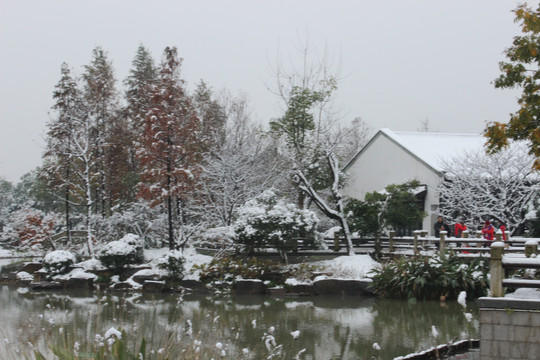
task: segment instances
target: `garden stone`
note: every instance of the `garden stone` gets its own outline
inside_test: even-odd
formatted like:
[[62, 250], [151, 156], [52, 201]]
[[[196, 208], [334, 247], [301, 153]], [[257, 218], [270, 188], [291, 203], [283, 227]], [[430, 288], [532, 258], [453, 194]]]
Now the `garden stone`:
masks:
[[95, 289], [94, 288], [94, 282], [92, 278], [69, 278], [64, 284], [65, 289], [89, 290]]
[[159, 273], [155, 272], [153, 273], [145, 273], [137, 274], [137, 273], [132, 276], [133, 281], [134, 281], [142, 285], [147, 281], [152, 281], [159, 280], [160, 276]]
[[303, 295], [308, 296], [313, 294], [314, 290], [314, 289], [313, 285], [309, 284], [298, 284], [294, 285], [286, 285], [287, 293], [292, 294]]
[[337, 279], [324, 279], [313, 282], [313, 288], [315, 295], [328, 295], [332, 294], [337, 295], [345, 295], [360, 296], [371, 295], [374, 293], [371, 289], [371, 281], [367, 280], [359, 280]]
[[128, 279], [134, 275], [136, 273], [141, 270], [147, 269], [151, 269], [151, 267], [147, 265], [141, 265], [143, 266], [131, 267], [127, 268], [122, 270], [119, 275], [121, 280], [124, 281]]
[[39, 282], [32, 282], [29, 284], [29, 288], [35, 290], [63, 290], [63, 285], [59, 282], [55, 282], [41, 281]]
[[143, 287], [143, 292], [150, 292], [159, 293], [165, 290], [165, 283], [162, 281], [158, 281], [148, 280], [144, 282]]
[[243, 279], [241, 280], [237, 280], [234, 286], [234, 290], [236, 294], [265, 294], [265, 287], [264, 283], [260, 280], [256, 279]]
[[28, 262], [30, 263], [25, 263], [22, 267], [20, 271], [24, 271], [30, 274], [32, 274], [37, 271], [43, 268], [43, 264], [39, 262]]
[[124, 282], [118, 282], [120, 283], [116, 283], [113, 285], [111, 287], [112, 290], [129, 290], [133, 288], [133, 287], [130, 283]]
[[268, 288], [267, 291], [271, 297], [285, 297], [286, 295], [286, 293], [285, 288], [281, 287], [275, 287], [273, 288]]

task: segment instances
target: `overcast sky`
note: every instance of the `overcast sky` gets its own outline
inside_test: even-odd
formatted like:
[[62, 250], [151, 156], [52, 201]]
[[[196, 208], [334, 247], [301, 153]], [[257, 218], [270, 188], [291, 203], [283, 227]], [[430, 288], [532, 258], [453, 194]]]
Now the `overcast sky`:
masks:
[[294, 44], [308, 35], [318, 54], [326, 47], [333, 62], [341, 65], [341, 77], [335, 103], [343, 110], [344, 122], [360, 116], [373, 130], [384, 127], [400, 131], [416, 131], [427, 118], [431, 129], [443, 132], [481, 132], [487, 121], [507, 121], [509, 113], [517, 109], [517, 91], [494, 89], [492, 82], [499, 74], [498, 63], [504, 59], [503, 51], [510, 46], [514, 36], [519, 35], [519, 26], [513, 22], [513, 10], [519, 2], [510, 0], [458, 0], [450, 1], [420, 0], [366, 1], [272, 0], [158, 1], [114, 0], [71, 1], [35, 0], [0, 0], [0, 177], [13, 181], [40, 164], [53, 90], [60, 77], [60, 65], [66, 61], [78, 75], [90, 61], [92, 49], [100, 45], [112, 60], [118, 84], [126, 78], [139, 43], [147, 47], [158, 63], [166, 46], [176, 46], [183, 60], [182, 75], [191, 87], [202, 78], [216, 90], [227, 88], [235, 94], [246, 94], [255, 118], [263, 122], [281, 115], [282, 109], [276, 97], [268, 88], [273, 83], [271, 68], [280, 54], [284, 66], [298, 56]]

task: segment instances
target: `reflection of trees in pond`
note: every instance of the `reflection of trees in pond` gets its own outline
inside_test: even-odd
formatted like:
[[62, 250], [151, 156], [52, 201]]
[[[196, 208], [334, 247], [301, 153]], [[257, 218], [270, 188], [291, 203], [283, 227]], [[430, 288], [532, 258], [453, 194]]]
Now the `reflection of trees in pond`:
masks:
[[[103, 335], [110, 326], [124, 329], [130, 338], [128, 345], [134, 349], [143, 337], [147, 340], [149, 349], [156, 349], [173, 342], [176, 350], [193, 349], [195, 339], [201, 341], [201, 351], [209, 357], [219, 357], [215, 344], [220, 341], [227, 350], [227, 359], [237, 358], [243, 348], [247, 348], [252, 352], [254, 360], [269, 355], [261, 337], [273, 327], [277, 344], [283, 345], [284, 358], [293, 358], [301, 349], [306, 348], [303, 359], [350, 359], [371, 358], [372, 354], [384, 358], [391, 358], [434, 346], [430, 336], [431, 325], [435, 325], [440, 332], [439, 343], [444, 343], [467, 329], [467, 323], [458, 303], [452, 302], [443, 307], [437, 302], [427, 302], [411, 304], [404, 301], [369, 298], [346, 297], [275, 298], [251, 296], [235, 296], [206, 297], [187, 295], [182, 297], [178, 294], [162, 295], [136, 294], [132, 293], [109, 295], [95, 293], [77, 296], [40, 293], [19, 294], [14, 290], [3, 290], [0, 294], [0, 306], [2, 317], [13, 338], [18, 335], [17, 329], [24, 329], [24, 337], [20, 337], [18, 341], [53, 335], [58, 336], [60, 327], [64, 327], [64, 333], [71, 340], [81, 342], [81, 352], [88, 348], [85, 343], [93, 344], [95, 334]], [[374, 342], [380, 343], [382, 350], [378, 353], [371, 348]], [[294, 340], [290, 333], [296, 330], [301, 331], [298, 340]], [[472, 327], [472, 338], [478, 333], [478, 326]], [[188, 331], [188, 320], [191, 324], [192, 336]]]

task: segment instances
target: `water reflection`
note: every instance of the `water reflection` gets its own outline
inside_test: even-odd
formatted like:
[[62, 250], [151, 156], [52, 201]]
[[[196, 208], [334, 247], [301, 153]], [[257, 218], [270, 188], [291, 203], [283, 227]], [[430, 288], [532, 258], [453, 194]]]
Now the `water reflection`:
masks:
[[[12, 347], [21, 346], [31, 342], [35, 345], [50, 346], [51, 339], [61, 334], [67, 337], [68, 348], [75, 340], [82, 344], [82, 350], [90, 350], [90, 345], [96, 341], [95, 334], [104, 334], [111, 326], [124, 329], [135, 347], [144, 336], [152, 349], [168, 348], [169, 354], [192, 354], [190, 358], [263, 359], [270, 353], [264, 342], [264, 336], [273, 335], [277, 346], [281, 345], [281, 354], [273, 359], [290, 359], [304, 349], [300, 359], [370, 359], [374, 356], [379, 359], [390, 359], [447, 342], [453, 338], [478, 338], [478, 322], [467, 323], [460, 305], [455, 302], [444, 304], [433, 302], [410, 303], [403, 301], [347, 297], [277, 298], [251, 296], [221, 297], [181, 296], [177, 294], [163, 295], [132, 294], [108, 295], [93, 293], [51, 293], [27, 292], [4, 286], [0, 294], [0, 314], [3, 322], [2, 335]], [[439, 330], [438, 339], [434, 339], [431, 334], [432, 324]], [[221, 358], [222, 353], [216, 343], [222, 343], [226, 356]], [[301, 332], [296, 341], [290, 333], [296, 330]], [[375, 342], [380, 345], [381, 350], [372, 349]], [[242, 349], [249, 349], [248, 355], [244, 357]], [[198, 346], [202, 347], [199, 353], [194, 349]]]

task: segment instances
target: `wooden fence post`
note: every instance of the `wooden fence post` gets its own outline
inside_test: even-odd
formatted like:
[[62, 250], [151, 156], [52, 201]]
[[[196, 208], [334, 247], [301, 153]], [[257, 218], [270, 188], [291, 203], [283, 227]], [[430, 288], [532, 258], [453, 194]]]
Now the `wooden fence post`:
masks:
[[440, 231], [439, 247], [439, 251], [442, 253], [446, 251], [446, 239], [447, 231], [441, 230], [443, 231]]
[[389, 252], [392, 253], [394, 252], [394, 247], [395, 243], [394, 239], [396, 232], [394, 230], [390, 230], [392, 231], [389, 231]]
[[504, 249], [504, 242], [494, 242], [490, 248], [490, 297], [504, 297], [504, 289], [502, 283], [504, 276], [504, 270], [502, 264], [502, 257]]
[[334, 252], [339, 252], [340, 248], [340, 231], [335, 231], [334, 234]]

